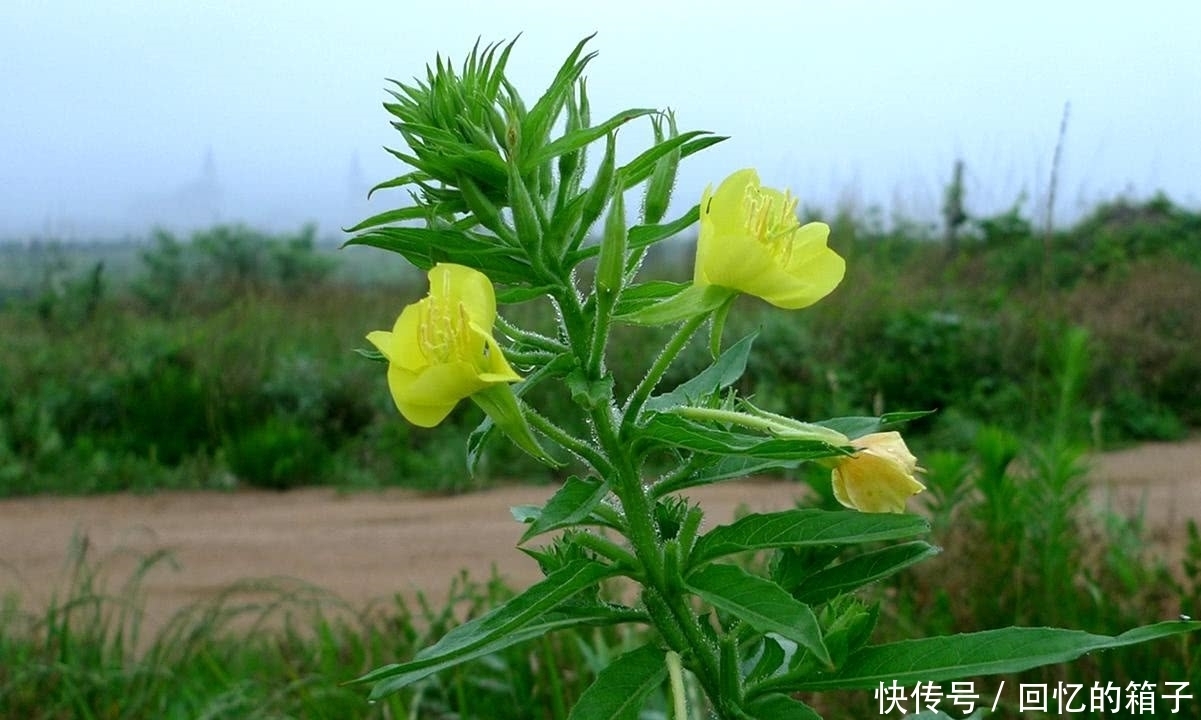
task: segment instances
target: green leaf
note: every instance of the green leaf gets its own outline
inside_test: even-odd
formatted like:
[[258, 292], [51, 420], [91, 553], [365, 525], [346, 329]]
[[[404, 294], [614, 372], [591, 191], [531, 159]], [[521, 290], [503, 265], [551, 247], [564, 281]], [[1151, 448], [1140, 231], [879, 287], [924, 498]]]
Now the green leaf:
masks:
[[854, 544], [909, 538], [929, 533], [929, 521], [917, 516], [901, 514], [875, 514], [850, 511], [829, 511], [809, 508], [746, 516], [731, 524], [718, 526], [698, 539], [691, 557], [692, 564], [700, 564], [722, 556], [747, 551], [787, 547]]
[[475, 476], [484, 454], [484, 450], [496, 427], [491, 418], [486, 416], [469, 435], [466, 444], [466, 463], [469, 474]]
[[644, 405], [644, 412], [661, 412], [677, 406], [688, 405], [695, 405], [715, 392], [731, 385], [743, 375], [752, 345], [758, 333], [754, 331], [733, 345], [708, 367], [693, 378], [681, 384], [668, 393], [650, 398]]
[[[429, 178], [423, 173], [419, 172], [412, 172], [381, 182], [370, 188], [367, 195], [368, 201], [376, 191], [398, 187], [402, 187], [420, 180], [425, 180]], [[384, 218], [379, 222], [365, 221], [356, 226], [357, 229], [364, 229], [379, 224], [394, 222], [394, 220]], [[402, 210], [424, 210], [424, 208], [405, 208]], [[347, 233], [353, 230], [346, 230]], [[403, 217], [399, 219], [408, 219]]]
[[355, 348], [353, 352], [371, 361], [378, 362], [387, 363], [389, 359], [376, 349]]
[[591, 686], [584, 691], [568, 716], [568, 720], [637, 720], [646, 699], [665, 679], [667, 672], [664, 652], [653, 645], [645, 645], [620, 656], [601, 671]]
[[629, 285], [624, 289], [614, 309], [614, 314], [628, 314], [647, 307], [659, 301], [677, 294], [687, 287], [689, 283], [683, 283], [667, 281], [650, 281], [643, 283]]
[[758, 656], [754, 658], [755, 665], [747, 677], [748, 681], [755, 681], [772, 676], [782, 667], [788, 658], [787, 654], [772, 634], [766, 634], [760, 639]]
[[478, 269], [488, 275], [494, 282], [513, 285], [529, 285], [533, 274], [529, 265], [515, 250], [499, 245], [498, 241], [459, 230], [412, 227], [383, 227], [365, 232], [347, 241], [344, 245], [366, 245], [398, 253], [422, 270], [428, 270], [440, 262], [450, 262]]
[[[343, 231], [348, 233], [357, 232], [369, 228], [404, 221], [425, 219], [429, 213], [428, 208], [413, 206], [386, 211], [370, 217]], [[389, 183], [408, 184], [416, 174], [411, 173], [381, 184], [377, 188], [397, 186]], [[352, 240], [346, 244], [355, 244]]]
[[696, 223], [699, 219], [699, 204], [674, 221], [665, 224], [645, 225], [636, 225], [630, 228], [629, 245], [631, 249], [642, 248], [672, 237]]
[[700, 423], [671, 413], [661, 413], [653, 416], [642, 429], [645, 437], [664, 444], [704, 453], [776, 460], [810, 460], [850, 454], [851, 449], [834, 446], [822, 441], [794, 438], [766, 438], [762, 436], [734, 432]]
[[[698, 315], [711, 312], [717, 309], [731, 297], [735, 295], [736, 291], [713, 285], [707, 286], [689, 285], [677, 294], [633, 312], [616, 316], [619, 321], [635, 325], [654, 326], [678, 323]], [[633, 250], [632, 243], [629, 248]]]
[[609, 484], [595, 479], [582, 479], [574, 475], [569, 477], [563, 485], [547, 502], [544, 508], [537, 515], [522, 537], [520, 542], [524, 542], [537, 535], [556, 529], [576, 524], [586, 519], [595, 507], [605, 498], [609, 491]]
[[[640, 249], [674, 236], [697, 222], [699, 218], [699, 204], [691, 209], [679, 218], [667, 224], [641, 225], [632, 226], [629, 231], [628, 242], [628, 249], [632, 251]], [[578, 250], [571, 255], [571, 264], [576, 264], [582, 260], [597, 254], [600, 246], [592, 245]], [[669, 283], [681, 289], [687, 287], [691, 283]], [[668, 285], [668, 283], [662, 281], [648, 284], [653, 285]]]
[[[491, 417], [485, 415], [484, 419], [469, 435], [466, 443], [467, 467], [470, 474], [474, 476], [477, 472], [479, 464], [484, 455], [484, 451], [488, 441], [498, 429]], [[512, 387], [514, 394], [521, 397], [529, 390], [548, 378], [562, 373], [565, 367], [569, 367], [573, 362], [571, 357], [565, 354], [557, 357], [546, 364], [536, 369], [521, 382]]]
[[912, 412], [904, 412], [888, 413], [880, 417], [846, 417], [830, 419], [815, 423], [842, 433], [852, 439], [883, 430], [891, 426], [932, 414], [935, 411], [914, 411]]
[[623, 180], [623, 189], [629, 189], [648, 178], [655, 169], [660, 159], [676, 150], [681, 150], [688, 143], [699, 137], [708, 136], [718, 142], [727, 138], [717, 138], [708, 131], [690, 131], [680, 135], [663, 140], [640, 154], [627, 164], [621, 167], [621, 173]]
[[610, 373], [598, 380], [588, 379], [581, 368], [577, 367], [565, 379], [565, 383], [572, 397], [573, 402], [582, 407], [590, 409], [600, 408], [609, 402], [612, 396], [614, 378]]
[[569, 614], [540, 617], [563, 601], [603, 580], [616, 574], [615, 568], [594, 561], [578, 560], [568, 564], [504, 604], [481, 616], [454, 628], [433, 645], [422, 650], [410, 662], [383, 666], [351, 682], [358, 683], [376, 683], [371, 692], [372, 699], [378, 699], [443, 669], [474, 658], [483, 656], [554, 630], [584, 624], [592, 624], [613, 618], [602, 614], [595, 608], [581, 617]]
[[548, 296], [553, 286], [547, 285], [540, 285], [542, 286], [520, 287], [512, 287], [498, 288], [496, 291], [496, 299], [498, 304], [518, 304]]
[[558, 467], [563, 464], [549, 455], [540, 445], [531, 428], [511, 386], [507, 384], [494, 384], [472, 394], [469, 398], [486, 413], [496, 427], [505, 433], [516, 445], [536, 459], [551, 467]]
[[887, 547], [860, 555], [841, 563], [817, 572], [806, 578], [801, 586], [793, 593], [795, 597], [809, 604], [816, 605], [835, 597], [888, 577], [901, 570], [939, 553], [941, 549], [922, 541], [914, 541]]
[[756, 720], [823, 720], [819, 714], [801, 701], [793, 699], [786, 695], [780, 694], [771, 694], [759, 697], [746, 704], [743, 709], [752, 718]]
[[692, 487], [700, 486], [732, 478], [741, 478], [758, 474], [775, 469], [796, 467], [802, 461], [792, 460], [769, 460], [732, 455], [716, 458], [705, 464], [704, 468], [685, 476], [666, 481], [658, 481], [651, 487], [652, 496], [658, 498], [667, 494]]
[[566, 133], [561, 137], [539, 149], [532, 157], [529, 162], [531, 167], [564, 154], [580, 149], [615, 130], [622, 125], [636, 118], [654, 114], [659, 111], [652, 109], [643, 109], [633, 108], [618, 113], [608, 120], [596, 126], [589, 127]]
[[773, 632], [805, 648], [825, 664], [830, 665], [831, 659], [823, 640], [820, 626], [810, 607], [796, 599], [772, 582], [732, 565], [712, 564], [690, 574], [686, 580], [687, 587], [709, 604], [742, 620], [759, 632]]
[[[1009, 628], [966, 634], [910, 640], [865, 647], [852, 654], [844, 665], [833, 673], [794, 679], [785, 686], [791, 691], [809, 691], [851, 688], [873, 688], [895, 680], [901, 685], [930, 682], [938, 683], [954, 679], [1020, 672], [1031, 668], [1070, 661], [1088, 653], [1147, 642], [1201, 629], [1201, 622], [1168, 621], [1133, 629], [1116, 636], [1096, 635], [1081, 631], [1052, 628]], [[776, 685], [785, 676], [763, 683]]]
[[722, 338], [729, 311], [733, 305], [736, 297], [732, 296], [722, 305], [717, 309], [711, 322], [709, 347], [711, 356], [715, 358], [721, 353]]
[[575, 83], [582, 73], [585, 67], [596, 55], [595, 51], [581, 57], [584, 46], [594, 36], [590, 35], [579, 42], [563, 63], [546, 91], [533, 106], [522, 120], [521, 127], [522, 144], [520, 160], [523, 174], [530, 172], [534, 163], [529, 161], [535, 151], [546, 146], [550, 131], [555, 119], [566, 100], [566, 94], [572, 92]]

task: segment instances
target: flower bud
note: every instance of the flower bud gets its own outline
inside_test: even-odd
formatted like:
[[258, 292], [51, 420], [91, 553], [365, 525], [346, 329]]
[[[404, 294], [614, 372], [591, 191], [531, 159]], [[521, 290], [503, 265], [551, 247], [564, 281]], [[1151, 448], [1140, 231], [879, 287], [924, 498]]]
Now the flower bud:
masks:
[[894, 431], [865, 435], [852, 441], [852, 446], [859, 450], [855, 454], [837, 459], [832, 470], [833, 491], [836, 499], [844, 506], [864, 512], [880, 513], [884, 512], [903, 513], [908, 498], [925, 490], [925, 486], [916, 479], [917, 459], [909, 450], [900, 434]]

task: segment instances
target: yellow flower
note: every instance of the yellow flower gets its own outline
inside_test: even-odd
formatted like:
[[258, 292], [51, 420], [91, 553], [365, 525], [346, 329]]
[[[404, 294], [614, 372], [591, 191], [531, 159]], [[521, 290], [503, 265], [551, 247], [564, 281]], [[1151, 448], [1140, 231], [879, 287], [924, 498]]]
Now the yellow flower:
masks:
[[830, 293], [843, 280], [845, 261], [827, 246], [829, 227], [820, 221], [800, 225], [796, 215], [797, 200], [789, 194], [761, 186], [757, 173], [751, 168], [734, 172], [714, 190], [706, 188], [700, 204], [700, 224], [694, 280], [697, 286], [715, 285], [757, 296], [778, 307], [792, 309], [808, 307]]
[[430, 290], [427, 297], [404, 308], [391, 331], [374, 331], [366, 337], [389, 360], [388, 383], [392, 396], [401, 414], [414, 425], [432, 427], [443, 421], [459, 401], [496, 384], [516, 382], [521, 379], [509, 365], [491, 333], [496, 316], [495, 294], [491, 281], [479, 271], [459, 265], [441, 263], [429, 270]]
[[836, 499], [844, 506], [866, 512], [903, 512], [908, 498], [924, 490], [925, 486], [916, 479], [917, 459], [909, 450], [898, 432], [883, 432], [866, 435], [852, 441], [852, 445], [859, 450], [853, 455], [836, 460], [832, 473], [833, 490]]

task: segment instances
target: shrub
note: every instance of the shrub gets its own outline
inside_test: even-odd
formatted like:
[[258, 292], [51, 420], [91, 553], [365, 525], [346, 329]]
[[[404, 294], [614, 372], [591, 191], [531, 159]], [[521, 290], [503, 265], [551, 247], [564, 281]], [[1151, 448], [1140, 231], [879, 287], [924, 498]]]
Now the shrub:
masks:
[[320, 481], [329, 459], [329, 453], [322, 440], [312, 428], [287, 417], [273, 416], [260, 426], [228, 439], [224, 445], [225, 457], [231, 471], [240, 479], [255, 487], [283, 490]]

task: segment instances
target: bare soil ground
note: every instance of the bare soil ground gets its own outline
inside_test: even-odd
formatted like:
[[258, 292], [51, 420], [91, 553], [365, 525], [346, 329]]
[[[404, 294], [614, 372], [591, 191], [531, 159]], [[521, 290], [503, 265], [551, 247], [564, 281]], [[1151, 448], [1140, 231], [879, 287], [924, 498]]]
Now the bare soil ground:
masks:
[[[357, 606], [422, 589], [435, 600], [444, 597], [451, 578], [462, 568], [481, 581], [495, 568], [512, 584], [521, 587], [540, 578], [535, 562], [514, 549], [523, 528], [510, 517], [509, 506], [544, 502], [553, 487], [506, 487], [467, 496], [431, 497], [400, 491], [343, 494], [322, 487], [282, 493], [248, 491], [105, 496], [80, 498], [41, 497], [0, 501], [0, 597], [17, 594], [24, 609], [34, 611], [63, 589], [72, 535], [86, 535], [91, 556], [105, 560], [114, 587], [125, 580], [137, 557], [165, 548], [174, 555], [178, 568], [158, 567], [146, 576], [147, 620], [151, 626], [165, 620], [179, 607], [211, 597], [241, 578], [295, 577], [332, 591]], [[1099, 505], [1127, 515], [1143, 508], [1150, 540], [1171, 558], [1179, 557], [1188, 520], [1201, 518], [1201, 437], [1186, 442], [1149, 444], [1092, 458], [1093, 500]], [[801, 489], [782, 481], [747, 481], [704, 488], [690, 493], [707, 508], [707, 524], [728, 522], [741, 504], [756, 512], [790, 508]]]

